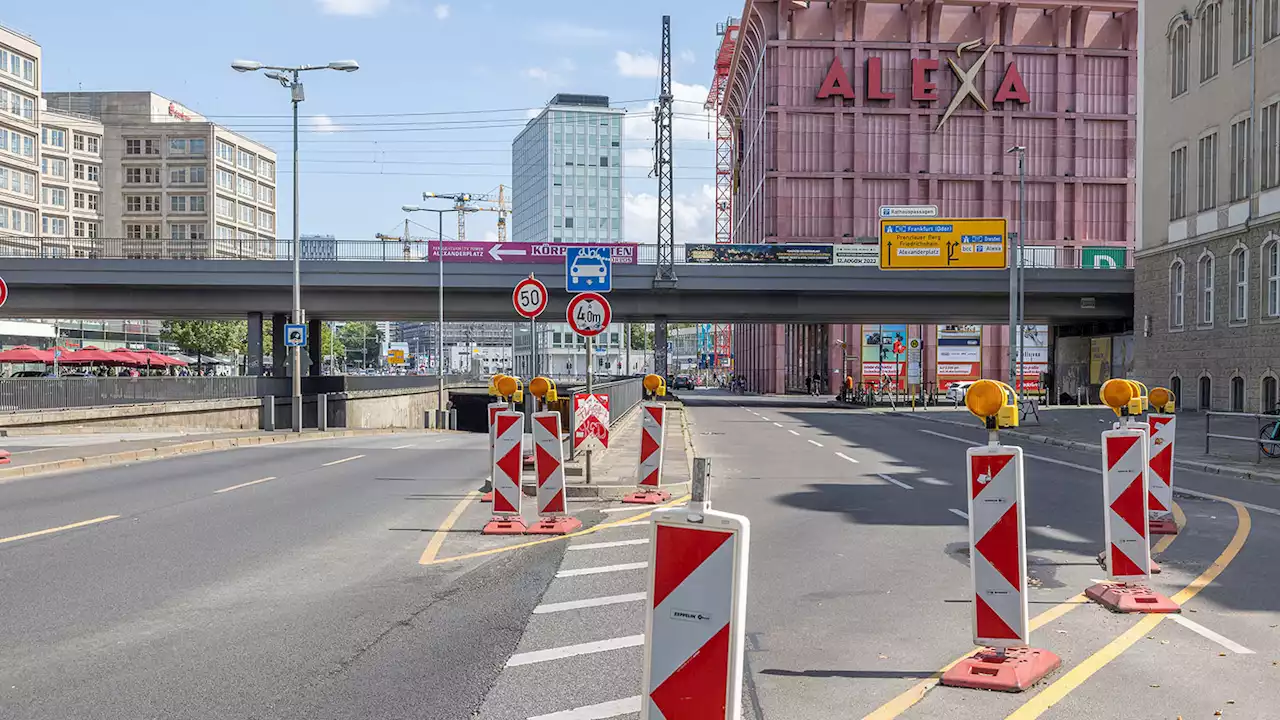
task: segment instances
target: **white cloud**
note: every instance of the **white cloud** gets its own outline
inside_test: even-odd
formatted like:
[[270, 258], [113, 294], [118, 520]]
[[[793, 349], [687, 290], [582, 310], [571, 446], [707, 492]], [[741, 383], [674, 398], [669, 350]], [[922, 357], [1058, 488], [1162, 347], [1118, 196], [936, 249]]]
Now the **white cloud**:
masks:
[[[704, 184], [692, 193], [676, 194], [673, 204], [674, 235], [677, 243], [714, 242], [715, 204], [715, 191], [712, 185]], [[651, 244], [656, 243], [657, 223], [657, 196], [648, 193], [628, 194], [624, 200], [625, 222], [627, 241]]]
[[550, 44], [600, 44], [610, 39], [613, 35], [608, 31], [603, 29], [580, 25], [563, 21], [545, 22], [536, 27], [532, 37]]
[[[678, 140], [708, 140], [709, 129], [714, 133], [714, 127], [707, 118], [707, 113], [703, 108], [709, 91], [707, 85], [688, 85], [673, 81], [673, 137]], [[641, 109], [629, 109], [624, 124], [624, 135], [628, 142], [638, 141], [651, 143], [654, 136], [653, 113], [656, 103], [651, 102]]]
[[688, 49], [681, 51], [680, 56], [681, 61], [687, 64], [696, 64], [696, 56], [694, 52]]
[[615, 62], [620, 75], [624, 77], [637, 78], [655, 78], [659, 76], [660, 70], [659, 60], [651, 54], [642, 52], [634, 55], [625, 51], [619, 50], [615, 56]]
[[549, 84], [560, 84], [564, 82], [566, 75], [573, 72], [576, 68], [571, 59], [561, 58], [554, 63], [550, 68], [538, 67], [530, 67], [522, 70], [520, 74], [530, 79]]
[[437, 4], [434, 8], [435, 17], [439, 20], [445, 20], [449, 18], [452, 10], [448, 4]]
[[550, 72], [540, 67], [529, 67], [521, 71], [523, 75], [528, 78], [545, 82], [551, 77]]
[[303, 124], [308, 127], [314, 132], [324, 134], [339, 132], [345, 129], [343, 126], [335, 122], [331, 117], [322, 114], [304, 118]]
[[375, 15], [389, 6], [391, 0], [316, 0], [321, 10], [326, 14], [350, 16], [368, 16]]

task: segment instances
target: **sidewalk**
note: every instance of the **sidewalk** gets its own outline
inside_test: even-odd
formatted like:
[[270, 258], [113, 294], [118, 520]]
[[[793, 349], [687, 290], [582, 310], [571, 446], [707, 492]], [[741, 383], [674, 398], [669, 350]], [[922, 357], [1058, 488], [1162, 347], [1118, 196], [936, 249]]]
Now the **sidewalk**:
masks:
[[[1205, 472], [1280, 483], [1280, 460], [1269, 460], [1264, 457], [1262, 463], [1255, 463], [1256, 444], [1251, 442], [1214, 439], [1209, 454], [1205, 452], [1206, 430], [1205, 415], [1195, 412], [1179, 412], [1177, 416], [1175, 456], [1176, 466]], [[1110, 428], [1116, 417], [1110, 409], [1102, 406], [1056, 406], [1039, 409], [1039, 423], [1034, 417], [1025, 422], [1015, 431], [1002, 431], [1002, 434], [1052, 445], [1096, 452], [1100, 451], [1100, 433]], [[1214, 418], [1213, 433], [1252, 437], [1256, 435], [1256, 421]], [[928, 420], [973, 427], [975, 421], [968, 416], [956, 418], [950, 410], [931, 409], [927, 411], [917, 410], [914, 415]], [[909, 415], [913, 413], [899, 409], [898, 414]]]
[[[638, 406], [610, 431], [610, 446], [606, 452], [592, 454], [592, 482], [587, 484], [585, 476], [573, 468], [585, 465], [585, 458], [581, 453], [574, 460], [566, 462], [569, 497], [598, 498], [604, 500], [618, 500], [636, 490], [641, 434], [641, 408]], [[663, 489], [675, 496], [681, 495], [688, 491], [692, 465], [692, 457], [684, 407], [680, 404], [668, 402], [663, 464]]]

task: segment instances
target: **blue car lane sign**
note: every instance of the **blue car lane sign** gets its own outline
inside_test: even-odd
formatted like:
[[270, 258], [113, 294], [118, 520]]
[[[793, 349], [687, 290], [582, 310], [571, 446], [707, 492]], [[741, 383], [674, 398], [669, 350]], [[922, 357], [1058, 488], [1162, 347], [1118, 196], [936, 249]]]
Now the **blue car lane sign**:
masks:
[[612, 282], [611, 261], [611, 251], [607, 248], [588, 246], [566, 248], [565, 257], [566, 279], [566, 291], [573, 293], [591, 291], [602, 293], [611, 291]]

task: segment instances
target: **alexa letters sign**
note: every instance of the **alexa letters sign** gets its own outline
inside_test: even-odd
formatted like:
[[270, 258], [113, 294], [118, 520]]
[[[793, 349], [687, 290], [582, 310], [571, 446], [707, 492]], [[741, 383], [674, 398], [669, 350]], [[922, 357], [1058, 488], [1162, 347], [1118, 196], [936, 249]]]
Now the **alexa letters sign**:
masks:
[[[985, 111], [991, 110], [984, 97], [977, 89], [976, 82], [995, 46], [988, 46], [968, 68], [961, 67], [965, 52], [978, 49], [982, 42], [976, 40], [962, 43], [957, 47], [955, 59], [946, 58], [946, 62], [959, 81], [959, 85], [935, 131], [946, 123], [966, 98], [971, 98]], [[932, 73], [940, 69], [940, 60], [931, 58], [912, 58], [911, 63], [911, 99], [918, 102], [931, 102], [939, 99], [937, 83], [932, 80]], [[816, 96], [819, 100], [835, 96], [851, 99], [855, 97], [854, 87], [838, 55], [829, 68]], [[1011, 62], [1006, 68], [1002, 79], [993, 98], [993, 103], [1014, 102], [1025, 104], [1030, 103], [1030, 95], [1016, 65]], [[867, 100], [894, 100], [897, 94], [884, 88], [883, 59], [879, 57], [868, 57], [865, 66], [866, 73], [865, 94]]]

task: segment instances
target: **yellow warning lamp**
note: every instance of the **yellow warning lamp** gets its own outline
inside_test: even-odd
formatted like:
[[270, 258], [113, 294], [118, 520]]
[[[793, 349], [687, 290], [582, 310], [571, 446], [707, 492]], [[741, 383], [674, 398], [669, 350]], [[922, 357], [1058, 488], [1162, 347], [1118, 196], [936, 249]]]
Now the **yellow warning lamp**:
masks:
[[547, 377], [539, 376], [531, 380], [528, 387], [530, 393], [536, 397], [541, 399], [548, 403], [557, 401], [558, 397], [555, 383]]
[[524, 384], [522, 380], [518, 378], [512, 378], [515, 382], [516, 388], [511, 395], [512, 401], [518, 405], [523, 402], [524, 396]]
[[1130, 404], [1134, 397], [1135, 386], [1128, 381], [1120, 379], [1111, 379], [1104, 383], [1100, 391], [1100, 395], [1102, 402], [1113, 410], [1117, 416], [1127, 415], [1130, 411]]
[[501, 397], [511, 397], [518, 391], [518, 379], [504, 374], [495, 376], [494, 385], [497, 395]]
[[650, 393], [657, 396], [665, 396], [666, 392], [666, 383], [664, 378], [656, 374], [647, 374], [643, 380], [643, 387]]
[[501, 378], [506, 377], [503, 373], [497, 373], [492, 376], [488, 388], [488, 393], [492, 396], [500, 396], [500, 393], [498, 389], [498, 384]]
[[1128, 407], [1130, 415], [1135, 416], [1140, 415], [1147, 409], [1146, 387], [1134, 380], [1125, 380], [1130, 384], [1133, 394]]
[[1018, 422], [1016, 402], [1011, 402], [1012, 391], [1006, 384], [984, 379], [976, 382], [968, 388], [965, 394], [965, 405], [970, 412], [984, 421], [985, 426], [993, 430], [999, 427], [1017, 427]]
[[1170, 413], [1175, 412], [1176, 396], [1168, 389], [1161, 387], [1151, 388], [1148, 396], [1150, 404], [1159, 412]]

